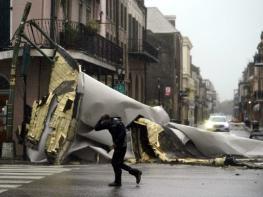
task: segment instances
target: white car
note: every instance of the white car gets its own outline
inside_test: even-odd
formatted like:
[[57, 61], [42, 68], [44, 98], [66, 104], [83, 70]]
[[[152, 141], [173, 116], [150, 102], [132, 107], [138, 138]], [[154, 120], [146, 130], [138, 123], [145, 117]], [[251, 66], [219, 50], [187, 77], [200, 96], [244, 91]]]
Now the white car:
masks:
[[205, 126], [206, 129], [212, 131], [223, 131], [228, 132], [230, 131], [229, 126], [229, 124], [227, 120], [226, 116], [218, 115], [212, 115], [214, 116], [210, 116], [208, 120], [206, 121]]

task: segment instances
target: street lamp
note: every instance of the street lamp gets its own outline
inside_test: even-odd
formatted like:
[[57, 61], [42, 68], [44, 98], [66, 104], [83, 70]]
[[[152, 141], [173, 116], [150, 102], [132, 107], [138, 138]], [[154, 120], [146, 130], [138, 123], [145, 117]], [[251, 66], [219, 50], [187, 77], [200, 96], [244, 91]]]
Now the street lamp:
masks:
[[122, 66], [118, 66], [116, 69], [117, 76], [118, 82], [119, 83], [123, 83], [123, 75], [125, 74], [124, 70]]

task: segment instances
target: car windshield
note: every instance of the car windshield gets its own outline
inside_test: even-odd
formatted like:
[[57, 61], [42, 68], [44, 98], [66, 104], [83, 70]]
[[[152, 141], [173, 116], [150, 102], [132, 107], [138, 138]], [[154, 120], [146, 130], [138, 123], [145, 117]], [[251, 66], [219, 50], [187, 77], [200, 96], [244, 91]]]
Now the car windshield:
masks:
[[226, 118], [221, 116], [215, 116], [217, 117], [213, 116], [215, 117], [210, 117], [209, 120], [215, 122], [226, 122]]

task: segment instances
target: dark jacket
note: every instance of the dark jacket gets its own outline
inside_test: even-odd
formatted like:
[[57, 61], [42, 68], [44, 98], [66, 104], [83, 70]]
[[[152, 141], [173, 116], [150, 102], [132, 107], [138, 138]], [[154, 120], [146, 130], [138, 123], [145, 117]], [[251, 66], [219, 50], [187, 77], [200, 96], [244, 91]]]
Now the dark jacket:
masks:
[[106, 129], [108, 129], [112, 137], [113, 142], [116, 147], [116, 148], [120, 148], [127, 147], [127, 140], [126, 133], [126, 129], [120, 118], [111, 118], [108, 120], [102, 120], [101, 118], [95, 126], [95, 129], [96, 131]]

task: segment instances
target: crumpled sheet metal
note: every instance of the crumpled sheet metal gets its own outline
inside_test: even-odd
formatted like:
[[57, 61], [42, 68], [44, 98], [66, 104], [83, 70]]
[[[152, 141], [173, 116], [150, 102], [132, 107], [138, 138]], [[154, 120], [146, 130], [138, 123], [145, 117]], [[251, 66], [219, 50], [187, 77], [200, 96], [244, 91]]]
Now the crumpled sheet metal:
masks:
[[138, 116], [142, 116], [157, 123], [161, 125], [166, 124], [170, 121], [170, 119], [166, 111], [160, 106], [156, 107], [151, 107], [141, 103], [119, 92], [114, 90], [84, 73], [80, 73], [79, 78], [78, 88], [78, 92], [83, 94], [83, 98], [82, 102], [80, 116], [80, 120], [85, 124], [94, 127], [95, 125], [102, 115], [107, 114], [113, 116], [117, 116], [121, 117], [123, 121], [126, 126], [134, 121]]
[[[112, 145], [111, 136], [104, 131], [100, 132], [92, 131], [94, 126], [103, 114], [107, 113], [112, 116], [117, 116], [121, 117], [126, 126], [130, 124], [139, 117], [145, 117], [136, 121], [147, 127], [148, 138], [154, 152], [162, 162], [178, 163], [222, 164], [223, 159], [179, 159], [181, 158], [172, 159], [163, 151], [158, 139], [159, 135], [163, 133], [162, 126], [167, 126], [172, 128], [173, 132], [185, 145], [191, 141], [195, 144], [199, 151], [206, 156], [212, 158], [223, 155], [238, 155], [250, 157], [263, 155], [263, 142], [229, 135], [222, 133], [215, 133], [202, 131], [195, 128], [171, 123], [168, 114], [164, 111], [162, 107], [151, 107], [143, 104], [116, 91], [85, 74], [74, 69], [57, 53], [57, 62], [59, 66], [54, 66], [52, 72], [48, 98], [43, 104], [35, 103], [33, 109], [32, 117], [28, 137], [29, 142], [33, 145], [33, 149], [28, 148], [28, 154], [31, 160], [35, 162], [45, 161], [48, 155], [59, 161], [71, 154], [83, 152], [87, 149], [91, 149], [109, 159], [112, 157], [112, 150], [107, 152], [103, 147]], [[76, 93], [80, 94], [78, 115], [76, 120], [72, 117], [73, 109]], [[127, 154], [129, 159], [133, 159], [134, 155], [132, 151], [132, 141], [130, 139]], [[34, 146], [38, 145], [37, 150]], [[75, 129], [76, 124], [79, 126]]]
[[[210, 153], [208, 149], [202, 153], [207, 154], [208, 158], [175, 158], [171, 157], [164, 151], [160, 145], [159, 140], [160, 134], [165, 131], [161, 126], [151, 121], [144, 118], [141, 118], [133, 122], [137, 124], [147, 127], [147, 132], [149, 143], [153, 150], [157, 158], [164, 163], [177, 164], [203, 165], [216, 166], [234, 165], [235, 166], [245, 166], [248, 168], [263, 169], [263, 165], [262, 160], [263, 162], [262, 152], [258, 156], [261, 158], [253, 158], [255, 157], [244, 159], [243, 157], [239, 158], [231, 155], [246, 156], [245, 153], [249, 152], [249, 147], [246, 146], [246, 139], [244, 142], [241, 137], [232, 136], [227, 140], [231, 141], [234, 137], [239, 144], [238, 148], [244, 143], [243, 149], [239, 151], [239, 154], [235, 154], [235, 148], [231, 148], [228, 150], [231, 152], [225, 153], [224, 151], [225, 149], [223, 148], [214, 154], [211, 155], [206, 152]], [[186, 129], [188, 134], [194, 132], [195, 134], [199, 132], [196, 128], [191, 127], [172, 123], [170, 122], [168, 126], [172, 127], [173, 132], [177, 135], [179, 134], [179, 139], [185, 144], [192, 140], [188, 137], [184, 137], [184, 132]], [[218, 142], [221, 145], [218, 147], [223, 147], [224, 143], [225, 142], [222, 141]], [[176, 125], [182, 129], [183, 131], [181, 131], [175, 128]], [[209, 147], [213, 147], [214, 141], [209, 141], [212, 145]], [[147, 162], [147, 156], [142, 160]], [[251, 144], [255, 140], [249, 140]], [[210, 132], [205, 131], [205, 134], [209, 134]], [[151, 161], [151, 158], [148, 158], [148, 161]], [[203, 138], [203, 136], [201, 135], [198, 137]], [[204, 140], [208, 140], [205, 137]], [[199, 142], [202, 139], [198, 139]], [[234, 143], [234, 147], [237, 145]], [[262, 147], [262, 143], [260, 143]], [[251, 156], [255, 156], [254, 154]], [[182, 132], [182, 134], [179, 133]]]
[[42, 99], [41, 102], [34, 102], [29, 129], [27, 136], [28, 155], [31, 161], [38, 162], [46, 161], [48, 159], [56, 160], [61, 150], [68, 140], [72, 140], [72, 131], [75, 130], [76, 122], [73, 116], [73, 111], [76, 94], [77, 80], [79, 71], [72, 68], [62, 56], [58, 52], [55, 58], [55, 62], [52, 66], [51, 76], [49, 86], [49, 94], [47, 99]]
[[[133, 122], [144, 126], [147, 128], [147, 134], [150, 145], [152, 148], [155, 154], [160, 160], [165, 162], [169, 162], [170, 160], [166, 155], [161, 149], [159, 141], [159, 137], [160, 133], [164, 131], [164, 129], [158, 124], [156, 124], [156, 123], [144, 118], [140, 118], [137, 120]], [[147, 158], [142, 159], [145, 160], [147, 160]], [[149, 157], [148, 159], [150, 159]]]
[[[80, 154], [77, 152], [83, 152], [83, 150], [86, 150], [91, 149], [97, 152], [102, 155], [105, 159], [111, 159], [113, 154], [113, 150], [112, 147], [113, 143], [112, 138], [109, 132], [106, 130], [95, 131], [94, 129], [86, 125], [81, 121], [80, 120], [78, 127], [78, 129], [76, 135], [72, 144], [66, 155], [75, 154]], [[127, 132], [127, 151], [125, 157], [126, 160], [132, 161], [136, 159], [132, 150], [132, 142], [130, 134], [130, 132]]]
[[[160, 125], [147, 119], [143, 118], [140, 118], [133, 123], [138, 124], [146, 127], [147, 129], [147, 134], [149, 142], [149, 144], [153, 150], [156, 156], [161, 162], [175, 164], [189, 164], [194, 165], [192, 164], [204, 165], [223, 166], [225, 161], [225, 157], [221, 157], [212, 159], [206, 159], [186, 158], [170, 158], [166, 152], [162, 150], [162, 148], [159, 141], [159, 137], [162, 132], [164, 132], [164, 128]], [[147, 153], [145, 157], [142, 153], [142, 155], [142, 161], [149, 162], [153, 162], [152, 158], [147, 157]], [[182, 138], [183, 134], [180, 134], [180, 138], [183, 142], [186, 139]], [[178, 131], [177, 134], [181, 131]]]
[[[123, 121], [126, 126], [132, 123], [137, 117], [142, 116], [160, 124], [167, 124], [170, 120], [170, 119], [167, 113], [161, 106], [151, 107], [141, 103], [131, 98], [116, 91], [102, 83], [96, 80], [84, 73], [80, 71], [78, 82], [78, 86], [77, 90], [80, 95], [82, 95], [82, 99], [80, 107], [79, 125], [76, 133], [79, 137], [74, 139], [74, 144], [68, 152], [68, 155], [73, 154], [80, 151], [85, 148], [90, 148], [90, 144], [87, 142], [85, 147], [83, 140], [84, 139], [95, 141], [107, 146], [112, 145], [112, 140], [109, 134], [104, 131], [100, 132], [96, 132], [92, 129], [103, 114], [108, 114], [111, 116], [116, 116], [121, 117]], [[134, 155], [132, 151], [132, 143], [128, 147], [127, 152], [125, 158], [130, 160], [134, 160]], [[80, 138], [82, 141], [82, 145], [78, 146]], [[106, 156], [111, 158], [111, 155]]]
[[209, 132], [196, 128], [178, 124], [173, 123], [169, 123], [168, 126], [178, 129], [182, 132], [193, 142], [200, 152], [209, 157], [216, 157], [222, 155], [238, 155], [246, 157], [263, 157], [263, 141], [261, 141], [240, 137], [232, 135], [228, 133], [222, 132]]

